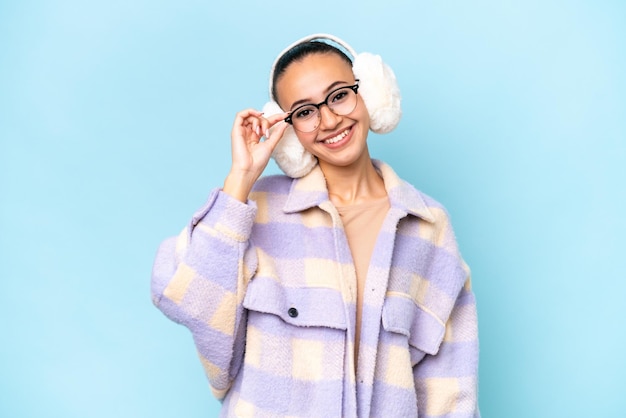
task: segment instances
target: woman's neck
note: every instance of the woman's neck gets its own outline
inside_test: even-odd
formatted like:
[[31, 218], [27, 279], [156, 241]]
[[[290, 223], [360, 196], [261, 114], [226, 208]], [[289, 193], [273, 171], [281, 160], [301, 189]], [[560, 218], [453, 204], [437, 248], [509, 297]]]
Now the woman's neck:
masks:
[[325, 177], [330, 199], [335, 206], [348, 206], [356, 204], [363, 203], [382, 198], [386, 196], [386, 191], [383, 180], [375, 169], [368, 152], [364, 152], [363, 158], [348, 166], [334, 166], [320, 161], [320, 165]]

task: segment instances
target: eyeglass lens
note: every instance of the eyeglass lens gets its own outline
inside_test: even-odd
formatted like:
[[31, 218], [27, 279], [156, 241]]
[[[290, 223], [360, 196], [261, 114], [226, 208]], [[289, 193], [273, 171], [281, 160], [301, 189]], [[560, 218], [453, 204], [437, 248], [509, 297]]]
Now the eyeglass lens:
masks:
[[[337, 115], [342, 116], [351, 113], [357, 105], [356, 94], [351, 87], [343, 87], [330, 93], [323, 104], [327, 105], [331, 111]], [[321, 114], [320, 109], [315, 105], [311, 104], [298, 107], [292, 114], [293, 127], [300, 132], [310, 132], [314, 131], [318, 128], [321, 118]]]

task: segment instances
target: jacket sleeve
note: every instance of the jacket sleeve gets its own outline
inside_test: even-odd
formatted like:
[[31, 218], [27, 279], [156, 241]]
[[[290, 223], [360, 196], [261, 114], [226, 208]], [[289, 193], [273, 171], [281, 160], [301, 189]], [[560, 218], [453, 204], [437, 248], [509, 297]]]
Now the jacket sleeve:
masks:
[[195, 214], [190, 223], [178, 236], [165, 240], [159, 247], [153, 269], [151, 287], [153, 303], [170, 319], [185, 326], [191, 331], [198, 353], [214, 394], [219, 399], [223, 399], [242, 363], [245, 341], [245, 311], [242, 306], [247, 285], [256, 268], [256, 255], [249, 247], [249, 239], [256, 212], [255, 202], [242, 203], [217, 189], [212, 193], [204, 207]]
[[436, 355], [427, 355], [415, 366], [413, 371], [418, 400], [420, 418], [450, 417], [461, 418], [480, 418], [477, 389], [478, 385], [478, 340], [477, 319], [475, 299], [470, 285], [469, 270], [464, 266], [468, 274], [464, 285], [461, 289], [445, 324], [445, 333]]

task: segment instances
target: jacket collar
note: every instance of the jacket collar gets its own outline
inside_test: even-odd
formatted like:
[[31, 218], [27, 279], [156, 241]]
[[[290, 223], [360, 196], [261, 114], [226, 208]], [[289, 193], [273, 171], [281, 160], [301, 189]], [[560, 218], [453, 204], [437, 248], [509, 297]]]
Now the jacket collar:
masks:
[[[375, 167], [382, 176], [390, 202], [390, 206], [420, 218], [431, 223], [435, 221], [435, 217], [429, 209], [422, 194], [396, 174], [390, 166], [381, 161], [372, 160]], [[330, 201], [325, 179], [321, 169], [318, 164], [310, 173], [292, 181], [290, 192], [283, 210], [287, 213], [294, 213], [318, 206]]]

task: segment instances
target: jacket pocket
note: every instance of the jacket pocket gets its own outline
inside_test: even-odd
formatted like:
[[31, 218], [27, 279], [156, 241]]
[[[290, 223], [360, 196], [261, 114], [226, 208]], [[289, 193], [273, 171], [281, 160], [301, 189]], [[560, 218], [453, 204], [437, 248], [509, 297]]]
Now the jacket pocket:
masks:
[[247, 311], [246, 345], [239, 397], [255, 407], [255, 411], [267, 412], [269, 416], [341, 416], [342, 407], [347, 321], [342, 297], [338, 291], [326, 288], [290, 288], [268, 277], [256, 277], [249, 284], [243, 304]]
[[326, 327], [341, 330], [347, 330], [347, 323], [342, 296], [337, 290], [327, 288], [301, 287], [286, 287], [272, 279], [264, 277], [258, 277], [250, 281], [243, 304], [246, 310], [275, 315], [288, 324], [301, 327]]
[[433, 355], [437, 354], [445, 333], [445, 327], [441, 320], [425, 308], [418, 305], [408, 296], [398, 295], [391, 295], [386, 298], [383, 306], [382, 315], [382, 324], [385, 331], [401, 334], [407, 336], [409, 345], [427, 354]]

